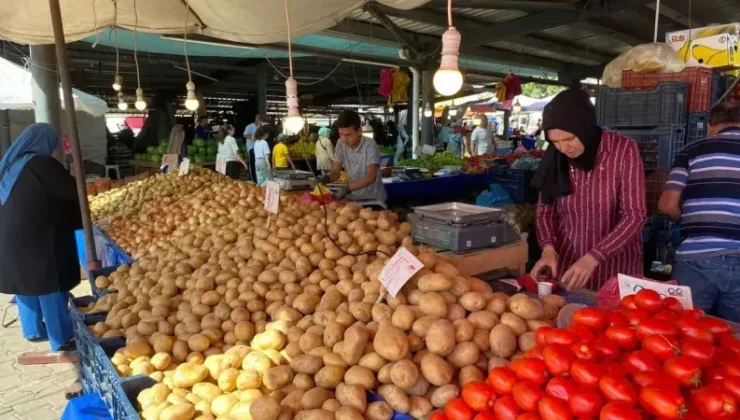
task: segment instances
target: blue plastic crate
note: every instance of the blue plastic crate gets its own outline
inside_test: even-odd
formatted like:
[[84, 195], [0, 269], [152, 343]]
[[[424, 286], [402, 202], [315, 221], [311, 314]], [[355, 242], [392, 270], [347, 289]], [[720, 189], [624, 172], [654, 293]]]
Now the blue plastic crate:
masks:
[[137, 412], [137, 404], [136, 399], [139, 393], [157, 384], [156, 380], [144, 375], [140, 375], [123, 379], [114, 386], [110, 402], [106, 401], [114, 419], [117, 420], [139, 420], [140, 418]]
[[487, 183], [496, 183], [506, 190], [515, 202], [521, 203], [522, 202], [534, 203], [537, 199], [537, 194], [535, 190], [530, 187], [533, 172], [526, 170], [522, 170], [506, 168], [493, 168], [487, 174]]
[[695, 112], [693, 113], [689, 113], [687, 119], [687, 128], [685, 144], [689, 144], [695, 141], [703, 139], [707, 137], [707, 133], [709, 112]]
[[93, 295], [95, 298], [99, 298], [111, 292], [104, 290], [100, 290], [96, 287], [95, 283], [95, 279], [100, 276], [108, 276], [117, 270], [120, 265], [115, 265], [113, 266], [105, 267], [100, 269], [94, 270], [88, 270], [87, 272]]
[[634, 140], [638, 145], [645, 170], [667, 169], [671, 168], [676, 155], [683, 146], [685, 141], [686, 129], [686, 125], [674, 125], [644, 129], [618, 129], [619, 133]]
[[599, 124], [606, 127], [621, 128], [652, 127], [670, 125], [686, 124], [688, 85], [682, 82], [661, 82], [654, 90], [636, 91], [602, 86], [597, 89], [596, 105]]
[[[96, 252], [102, 267], [125, 264], [131, 264], [134, 260], [107, 235], [103, 230], [94, 225], [93, 232]], [[75, 231], [78, 258], [82, 267], [87, 267], [87, 255], [85, 243], [84, 234], [82, 230]]]

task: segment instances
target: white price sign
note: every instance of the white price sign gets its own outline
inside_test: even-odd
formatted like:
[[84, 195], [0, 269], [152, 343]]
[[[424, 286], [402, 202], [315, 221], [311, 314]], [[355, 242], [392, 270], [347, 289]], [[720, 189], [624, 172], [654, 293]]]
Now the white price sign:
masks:
[[167, 171], [168, 173], [176, 171], [178, 168], [178, 164], [179, 156], [176, 154], [165, 154], [162, 158], [161, 167], [167, 167]]
[[216, 171], [224, 175], [226, 175], [226, 169], [227, 163], [226, 159], [218, 157], [216, 161], [216, 165], [215, 167]]
[[277, 182], [273, 181], [266, 181], [265, 186], [265, 196], [264, 207], [267, 212], [271, 214], [278, 214], [279, 210], [280, 186]]
[[621, 298], [634, 294], [643, 289], [650, 289], [659, 293], [662, 298], [671, 297], [676, 298], [682, 305], [686, 309], [693, 309], [692, 295], [690, 287], [660, 283], [658, 282], [640, 279], [622, 274], [618, 274], [619, 290]]
[[409, 279], [425, 266], [419, 260], [404, 247], [401, 247], [391, 259], [386, 264], [383, 268], [379, 276], [379, 280], [391, 296], [395, 297]]
[[189, 173], [189, 169], [190, 161], [188, 158], [183, 158], [179, 168], [179, 176], [183, 176], [188, 174]]

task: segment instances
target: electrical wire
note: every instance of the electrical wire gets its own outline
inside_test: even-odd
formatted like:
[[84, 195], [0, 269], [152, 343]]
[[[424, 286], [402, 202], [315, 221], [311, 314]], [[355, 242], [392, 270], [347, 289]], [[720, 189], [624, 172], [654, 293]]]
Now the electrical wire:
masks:
[[188, 56], [187, 51], [187, 43], [188, 25], [188, 21], [190, 12], [189, 3], [190, 0], [186, 0], [186, 10], [185, 25], [183, 39], [183, 48], [185, 60], [188, 76], [189, 82], [192, 82], [192, 77], [190, 69], [190, 65]]
[[133, 0], [133, 5], [135, 17], [134, 30], [134, 59], [136, 68], [137, 84], [137, 89], [140, 89], [140, 79], [139, 66], [137, 54], [138, 46], [137, 42], [138, 34], [138, 19], [137, 4], [137, 0]]
[[92, 0], [93, 23], [94, 27], [95, 35], [96, 38], [94, 43], [92, 44], [92, 48], [96, 47], [99, 41], [99, 33], [97, 25], [97, 21], [96, 10], [95, 4], [96, 0]]
[[115, 43], [116, 65], [116, 80], [119, 75], [119, 64], [120, 60], [118, 44], [118, 35], [117, 30], [118, 32], [117, 11], [117, 1], [113, 0], [114, 10], [114, 31]]
[[657, 0], [656, 3], [655, 14], [654, 35], [654, 41], [652, 42], [657, 42], [658, 32], [659, 23], [660, 9], [660, 0]]
[[448, 0], [447, 14], [448, 20], [448, 25], [449, 27], [453, 27], [452, 12], [452, 0]]
[[287, 27], [288, 43], [288, 51], [289, 67], [290, 77], [293, 78], [293, 72], [292, 49], [292, 42], [291, 29], [289, 9], [289, 5], [288, 0], [284, 0], [285, 14]]

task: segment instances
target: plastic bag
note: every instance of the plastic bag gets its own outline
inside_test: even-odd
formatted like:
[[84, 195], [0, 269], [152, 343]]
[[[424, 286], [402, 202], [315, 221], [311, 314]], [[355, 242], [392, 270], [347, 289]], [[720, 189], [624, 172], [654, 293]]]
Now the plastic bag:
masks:
[[605, 85], [612, 88], [618, 88], [622, 86], [621, 79], [623, 70], [632, 70], [636, 72], [659, 72], [663, 73], [678, 72], [684, 69], [685, 64], [674, 49], [666, 43], [649, 43], [634, 47], [619, 56], [606, 65], [603, 73], [602, 80]]
[[[599, 290], [597, 294], [598, 306], [603, 309], [618, 309], [621, 299], [619, 289], [619, 282], [617, 276], [611, 276]], [[671, 281], [662, 282], [662, 284], [674, 285], [678, 283], [674, 280], [669, 280]], [[654, 281], [654, 280], [641, 276], [632, 276], [637, 278], [649, 281]]]
[[526, 155], [514, 162], [511, 166], [512, 169], [533, 171], [537, 170], [539, 165], [539, 161], [533, 156], [529, 155]]
[[514, 202], [508, 192], [498, 184], [492, 183], [487, 191], [482, 192], [476, 199], [476, 204], [480, 206], [491, 207], [497, 207], [514, 203]]

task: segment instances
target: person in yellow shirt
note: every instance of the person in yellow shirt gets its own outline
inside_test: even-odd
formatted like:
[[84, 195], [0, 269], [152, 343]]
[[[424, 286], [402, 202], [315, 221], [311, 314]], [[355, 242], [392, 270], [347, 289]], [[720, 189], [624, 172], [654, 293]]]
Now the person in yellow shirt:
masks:
[[273, 151], [273, 169], [287, 169], [290, 164], [290, 168], [296, 169], [290, 157], [288, 148], [286, 144], [287, 136], [284, 134], [280, 134], [277, 139], [278, 143], [274, 146]]

